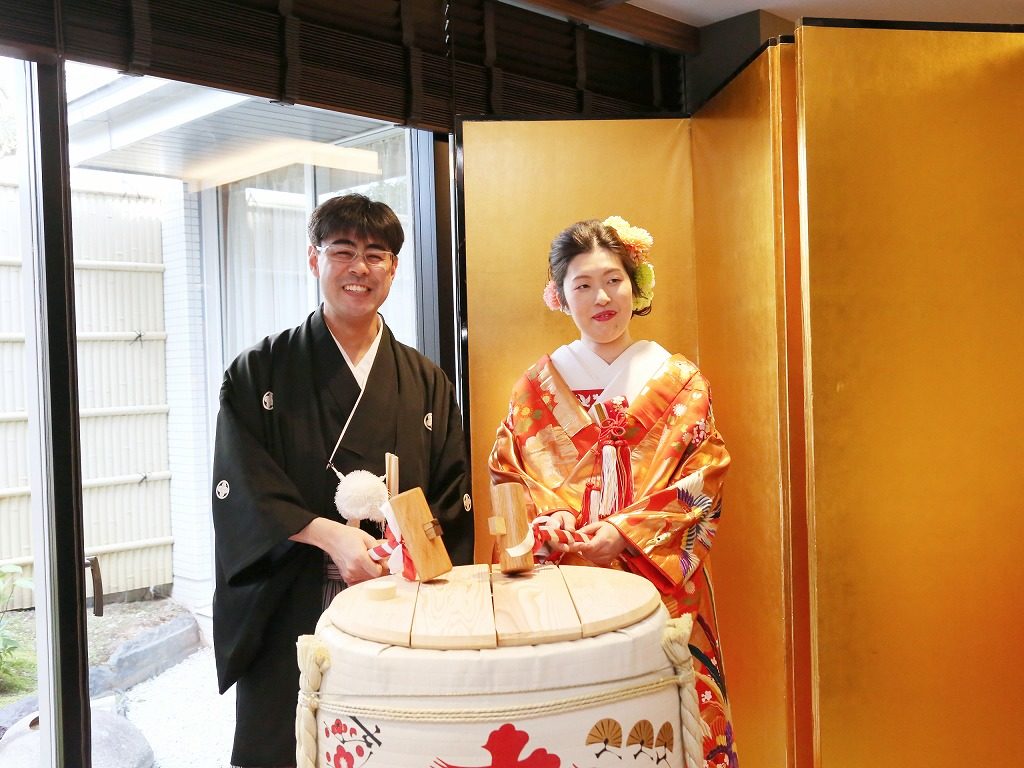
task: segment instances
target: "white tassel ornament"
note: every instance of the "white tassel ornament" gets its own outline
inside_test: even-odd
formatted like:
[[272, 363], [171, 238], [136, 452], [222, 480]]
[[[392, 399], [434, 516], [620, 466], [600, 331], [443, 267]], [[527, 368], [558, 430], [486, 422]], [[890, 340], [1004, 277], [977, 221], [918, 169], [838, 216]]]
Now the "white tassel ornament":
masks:
[[388, 498], [388, 492], [383, 478], [365, 470], [355, 470], [345, 475], [337, 472], [339, 482], [335, 497], [335, 504], [342, 517], [348, 521], [368, 519], [383, 525], [385, 518], [381, 508]]
[[617, 511], [617, 499], [619, 492], [618, 482], [617, 451], [613, 445], [605, 445], [602, 450], [602, 485], [599, 518], [602, 519]]

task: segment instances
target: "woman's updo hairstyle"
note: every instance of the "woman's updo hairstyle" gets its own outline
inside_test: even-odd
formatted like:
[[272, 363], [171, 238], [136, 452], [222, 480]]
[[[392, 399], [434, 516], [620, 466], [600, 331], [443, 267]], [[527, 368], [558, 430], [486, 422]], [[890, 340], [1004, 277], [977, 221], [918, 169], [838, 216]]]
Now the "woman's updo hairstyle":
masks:
[[[561, 306], [568, 307], [563, 285], [570, 263], [575, 257], [598, 248], [602, 248], [616, 255], [629, 278], [633, 297], [642, 297], [636, 278], [636, 267], [629, 250], [619, 237], [614, 229], [595, 219], [575, 222], [557, 235], [552, 242], [549, 254], [549, 275], [556, 289]], [[651, 305], [649, 304], [642, 309], [633, 309], [632, 314], [636, 316], [644, 316], [650, 313]]]

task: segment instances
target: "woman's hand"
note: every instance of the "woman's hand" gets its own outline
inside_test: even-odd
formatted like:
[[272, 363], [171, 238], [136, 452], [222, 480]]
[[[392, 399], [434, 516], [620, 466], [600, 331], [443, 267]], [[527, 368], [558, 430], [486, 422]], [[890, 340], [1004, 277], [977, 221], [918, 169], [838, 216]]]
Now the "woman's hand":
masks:
[[576, 530], [576, 519], [572, 512], [568, 510], [557, 510], [547, 515], [554, 524], [559, 528], [566, 530]]
[[[568, 510], [557, 510], [546, 515], [552, 525], [560, 529], [573, 531], [576, 530], [576, 519], [574, 514]], [[565, 544], [555, 541], [551, 541], [548, 545], [552, 551], [559, 552], [564, 552], [571, 551], [571, 545]]]
[[614, 562], [625, 549], [629, 542], [612, 523], [601, 521], [584, 526], [579, 532], [591, 536], [590, 541], [571, 545], [567, 549], [572, 552], [578, 554], [597, 565], [606, 566]]

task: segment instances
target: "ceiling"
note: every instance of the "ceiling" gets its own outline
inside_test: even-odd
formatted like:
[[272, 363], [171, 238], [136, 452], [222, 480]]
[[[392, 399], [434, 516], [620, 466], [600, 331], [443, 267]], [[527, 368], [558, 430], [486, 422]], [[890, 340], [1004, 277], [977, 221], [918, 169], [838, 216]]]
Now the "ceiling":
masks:
[[885, 20], [1024, 24], [1024, 0], [633, 0], [628, 4], [698, 27], [754, 10], [764, 10], [791, 21], [804, 17], [819, 17]]
[[587, 25], [671, 51], [692, 54], [700, 53], [699, 28], [750, 12], [762, 10], [794, 23], [803, 18], [827, 18], [914, 22], [1024, 24], [1024, 0], [500, 0], [515, 5], [521, 5], [562, 18], [569, 18]]
[[365, 171], [367, 159], [355, 151], [337, 146], [389, 126], [380, 121], [297, 105], [285, 105], [252, 97], [159, 78], [122, 76], [113, 70], [67, 62], [69, 151], [72, 167], [169, 177], [188, 181], [192, 190], [229, 182], [294, 162]]

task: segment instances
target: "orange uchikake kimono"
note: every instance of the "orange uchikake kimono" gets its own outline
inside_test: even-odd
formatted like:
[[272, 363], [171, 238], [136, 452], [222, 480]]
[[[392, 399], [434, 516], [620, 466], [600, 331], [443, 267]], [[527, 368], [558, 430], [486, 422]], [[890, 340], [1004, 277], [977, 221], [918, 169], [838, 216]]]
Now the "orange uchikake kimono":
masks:
[[[708, 384], [695, 365], [681, 355], [668, 355], [645, 361], [653, 376], [643, 375], [604, 403], [600, 394], [584, 395], [579, 388], [571, 389], [551, 359], [568, 349], [564, 346], [552, 356], [543, 356], [514, 386], [507, 417], [499, 428], [488, 462], [492, 483], [517, 482], [526, 487], [529, 519], [564, 509], [576, 515], [578, 528], [597, 518], [612, 523], [631, 544], [612, 566], [647, 577], [658, 589], [671, 615], [694, 614], [690, 649], [694, 659], [701, 713], [705, 726], [704, 750], [706, 765], [738, 767], [718, 635], [708, 555], [721, 512], [721, 488], [730, 457], [714, 424]], [[618, 458], [617, 501], [602, 503], [602, 469], [609, 451]], [[577, 555], [565, 555], [562, 564], [593, 565]], [[598, 401], [588, 412], [580, 401]], [[653, 342], [637, 342], [659, 349]]]

